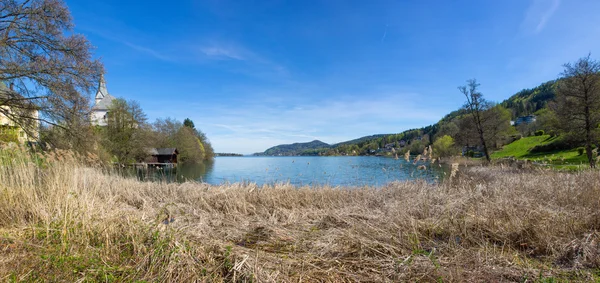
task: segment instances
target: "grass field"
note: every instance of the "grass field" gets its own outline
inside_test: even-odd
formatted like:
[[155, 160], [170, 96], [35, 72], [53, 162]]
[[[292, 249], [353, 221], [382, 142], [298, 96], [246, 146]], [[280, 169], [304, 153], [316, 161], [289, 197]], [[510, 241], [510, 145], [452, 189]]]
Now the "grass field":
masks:
[[421, 181], [393, 183], [381, 188], [294, 187], [289, 185], [259, 186], [251, 184], [231, 184], [218, 186], [196, 183], [170, 184], [141, 182], [111, 174], [65, 152], [33, 156], [15, 151], [0, 151], [0, 281], [125, 282], [396, 282], [410, 281], [443, 282], [528, 282], [592, 281], [600, 279], [600, 174], [596, 171], [569, 173], [540, 169], [523, 171], [511, 168], [469, 166], [440, 185]]
[[582, 167], [584, 168], [588, 166], [588, 161], [585, 154], [581, 155], [578, 152], [576, 148], [568, 150], [557, 151], [537, 153], [531, 153], [530, 150], [537, 145], [549, 144], [556, 141], [557, 137], [552, 137], [548, 135], [537, 136], [525, 137], [505, 146], [500, 150], [492, 153], [491, 158], [496, 159], [511, 157], [518, 159], [526, 159], [558, 168], [577, 168]]

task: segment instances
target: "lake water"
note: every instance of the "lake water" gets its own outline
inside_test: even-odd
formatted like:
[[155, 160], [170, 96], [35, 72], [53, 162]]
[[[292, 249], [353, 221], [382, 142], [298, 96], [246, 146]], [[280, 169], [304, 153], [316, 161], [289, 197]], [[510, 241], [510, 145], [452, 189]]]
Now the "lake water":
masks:
[[[167, 178], [174, 181], [196, 180], [212, 184], [243, 182], [250, 182], [259, 184], [288, 183], [299, 186], [306, 185], [359, 186], [369, 185], [374, 186], [380, 186], [396, 180], [407, 180], [422, 179], [433, 182], [443, 179], [445, 169], [436, 164], [431, 167], [429, 163], [421, 162], [414, 164], [401, 159], [397, 160], [392, 158], [364, 156], [343, 156], [339, 157], [216, 157], [214, 161], [208, 164], [188, 165], [179, 164], [175, 176]], [[417, 169], [417, 165], [426, 165], [427, 170]]]

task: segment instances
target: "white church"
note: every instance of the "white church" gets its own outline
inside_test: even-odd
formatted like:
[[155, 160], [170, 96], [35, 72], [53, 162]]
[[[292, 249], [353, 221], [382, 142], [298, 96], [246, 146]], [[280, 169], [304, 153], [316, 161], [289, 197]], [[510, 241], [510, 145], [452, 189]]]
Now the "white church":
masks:
[[96, 93], [94, 106], [92, 108], [91, 117], [91, 121], [92, 125], [103, 126], [107, 126], [107, 118], [108, 108], [111, 106], [112, 102], [115, 98], [109, 94], [107, 90], [106, 85], [104, 78], [104, 75], [101, 75], [100, 81], [97, 93]]

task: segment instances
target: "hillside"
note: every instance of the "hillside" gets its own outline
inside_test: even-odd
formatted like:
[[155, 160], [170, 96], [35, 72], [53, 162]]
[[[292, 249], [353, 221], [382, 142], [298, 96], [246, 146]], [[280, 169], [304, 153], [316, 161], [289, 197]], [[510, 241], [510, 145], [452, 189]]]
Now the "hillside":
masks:
[[255, 155], [280, 156], [289, 156], [300, 155], [307, 151], [329, 148], [332, 147], [328, 144], [318, 140], [315, 140], [310, 142], [304, 143], [298, 143], [278, 145], [270, 148], [266, 150], [262, 153], [256, 153]]
[[[452, 124], [456, 125], [459, 120], [467, 114], [464, 109], [458, 109], [447, 114], [441, 118], [439, 122], [422, 128], [405, 130], [399, 133], [381, 134], [366, 136], [359, 138], [330, 145], [317, 141], [276, 146], [255, 155], [348, 155], [352, 154], [369, 155], [376, 151], [379, 153], [380, 149], [391, 143], [396, 143], [402, 140], [413, 145], [410, 147], [401, 148], [400, 152], [410, 149], [413, 152], [421, 152], [423, 147], [431, 143], [438, 134], [448, 134], [448, 124]], [[521, 90], [498, 104], [510, 111], [513, 120], [518, 117], [533, 114], [542, 109], [546, 108], [547, 104], [555, 97], [556, 86], [559, 80], [553, 80], [543, 83], [533, 88]], [[425, 142], [420, 139], [426, 137]], [[411, 142], [419, 140], [414, 144]]]
[[513, 119], [535, 113], [537, 111], [546, 107], [548, 102], [555, 98], [556, 86], [559, 80], [551, 80], [531, 89], [523, 89], [502, 102], [501, 105], [507, 109], [511, 110]]
[[[506, 145], [501, 149], [491, 154], [492, 159], [509, 158], [524, 159], [543, 164], [558, 166], [558, 168], [570, 168], [579, 164], [585, 164], [588, 162], [585, 154], [579, 154], [577, 147], [567, 146], [560, 146], [564, 142], [558, 137], [553, 137], [549, 135], [542, 135], [538, 136], [525, 137]], [[565, 167], [569, 165], [572, 167]]]
[[359, 138], [355, 139], [338, 143], [332, 145], [332, 147], [335, 147], [343, 145], [347, 145], [358, 144], [370, 141], [376, 139], [382, 138], [390, 134], [377, 134], [375, 135], [366, 136]]

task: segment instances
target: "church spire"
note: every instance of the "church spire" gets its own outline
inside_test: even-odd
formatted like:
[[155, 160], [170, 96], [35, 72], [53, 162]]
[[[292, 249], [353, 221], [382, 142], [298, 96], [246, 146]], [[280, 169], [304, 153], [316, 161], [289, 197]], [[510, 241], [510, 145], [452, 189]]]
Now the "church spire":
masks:
[[101, 74], [98, 90], [95, 97], [95, 102], [96, 104], [109, 94], [107, 90], [105, 81], [104, 76], [104, 74]]

